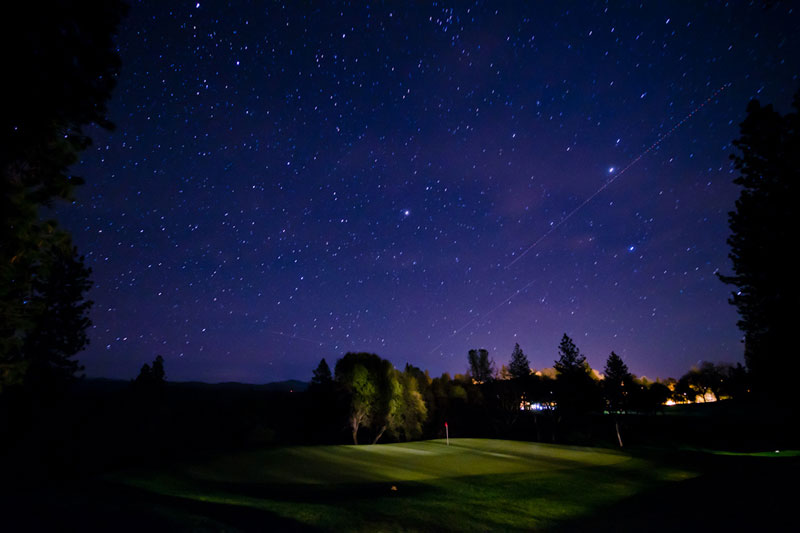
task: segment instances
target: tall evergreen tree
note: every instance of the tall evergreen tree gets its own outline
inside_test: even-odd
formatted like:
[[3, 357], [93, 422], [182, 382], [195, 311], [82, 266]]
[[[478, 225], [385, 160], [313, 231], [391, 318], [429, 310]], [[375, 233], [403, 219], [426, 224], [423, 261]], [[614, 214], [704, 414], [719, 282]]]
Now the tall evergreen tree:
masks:
[[590, 369], [585, 357], [581, 353], [571, 338], [565, 332], [559, 345], [559, 359], [555, 361], [554, 367], [557, 372], [556, 383], [557, 408], [561, 416], [571, 416], [584, 413], [598, 407], [598, 393], [596, 385], [590, 373]]
[[515, 343], [515, 346], [512, 352], [509, 367], [509, 372], [512, 378], [524, 378], [529, 376], [531, 372], [530, 363], [527, 357], [520, 347], [518, 343]]
[[39, 271], [32, 281], [32, 290], [29, 294], [30, 299], [26, 305], [36, 308], [44, 315], [32, 321], [32, 327], [24, 344], [24, 360], [27, 365], [26, 382], [35, 388], [53, 390], [83, 368], [73, 357], [89, 343], [86, 330], [90, 324], [88, 312], [92, 302], [87, 300], [83, 296], [91, 284], [88, 278], [91, 270], [84, 266], [83, 258], [78, 256], [76, 247], [69, 248], [68, 239], [65, 244], [50, 251], [53, 256], [47, 260], [48, 268], [46, 272]]
[[308, 409], [306, 416], [313, 440], [320, 442], [330, 442], [335, 440], [341, 429], [341, 420], [343, 412], [346, 408], [345, 399], [338, 392], [329, 366], [325, 358], [322, 358], [314, 371], [308, 390]]
[[313, 376], [311, 382], [311, 384], [316, 386], [325, 387], [332, 383], [333, 381], [331, 370], [324, 357], [322, 358], [316, 369], [313, 372]]
[[625, 398], [627, 394], [626, 387], [630, 389], [633, 377], [623, 359], [612, 351], [607, 360], [604, 371], [605, 375], [603, 383], [606, 399], [609, 409], [613, 411], [617, 411], [623, 409], [625, 404]]
[[[91, 141], [83, 129], [92, 124], [110, 128], [105, 105], [115, 84], [121, 61], [112, 38], [127, 7], [119, 0], [78, 2], [74, 1], [24, 2], [10, 4], [0, 20], [0, 48], [10, 52], [4, 55], [4, 70], [14, 78], [4, 85], [6, 106], [0, 116], [0, 294], [0, 390], [13, 385], [50, 382], [56, 376], [71, 376], [80, 366], [70, 360], [86, 343], [84, 331], [89, 324], [86, 314], [89, 304], [83, 295], [88, 288], [88, 269], [83, 266], [83, 259], [75, 253], [69, 235], [53, 221], [41, 219], [42, 208], [51, 207], [56, 200], [72, 200], [75, 187], [84, 181], [68, 171]], [[69, 286], [65, 289], [57, 288], [56, 277]]]
[[626, 407], [627, 403], [627, 398], [633, 382], [633, 378], [627, 366], [621, 358], [616, 353], [612, 351], [607, 360], [605, 367], [605, 378], [603, 382], [603, 387], [608, 408], [613, 413], [617, 438], [620, 447], [624, 446], [621, 434], [618, 413]]
[[565, 332], [559, 345], [559, 359], [555, 361], [554, 366], [559, 375], [570, 376], [584, 374], [588, 373], [588, 365], [585, 358], [572, 340]]
[[778, 392], [787, 397], [793, 397], [792, 382], [800, 369], [800, 361], [793, 352], [793, 333], [795, 308], [800, 298], [800, 287], [797, 282], [793, 246], [798, 240], [798, 235], [795, 212], [800, 201], [797, 190], [800, 179], [800, 90], [793, 100], [794, 111], [782, 116], [769, 105], [761, 106], [758, 101], [751, 101], [747, 107], [747, 116], [740, 126], [741, 137], [732, 143], [740, 152], [731, 156], [740, 175], [733, 182], [742, 187], [735, 210], [729, 214], [729, 224], [732, 233], [728, 240], [734, 275], [721, 277], [722, 281], [735, 286], [730, 302], [737, 307], [740, 318], [738, 325], [744, 334], [745, 358], [754, 386], [762, 392]]

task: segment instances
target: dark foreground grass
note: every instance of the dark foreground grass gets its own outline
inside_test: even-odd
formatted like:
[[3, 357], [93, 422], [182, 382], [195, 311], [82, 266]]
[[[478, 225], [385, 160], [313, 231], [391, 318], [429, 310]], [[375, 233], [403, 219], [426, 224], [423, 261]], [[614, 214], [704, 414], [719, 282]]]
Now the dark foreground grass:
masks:
[[306, 531], [520, 531], [543, 530], [593, 531], [712, 531], [771, 523], [779, 531], [783, 497], [778, 488], [787, 476], [796, 479], [798, 458], [774, 460], [755, 457], [717, 456], [696, 453], [677, 462], [658, 456], [636, 456], [616, 451], [497, 440], [458, 439], [448, 446], [442, 441], [369, 446], [288, 447], [219, 456], [211, 460], [122, 473], [97, 481], [39, 492], [24, 525], [32, 530], [47, 529], [155, 531]]

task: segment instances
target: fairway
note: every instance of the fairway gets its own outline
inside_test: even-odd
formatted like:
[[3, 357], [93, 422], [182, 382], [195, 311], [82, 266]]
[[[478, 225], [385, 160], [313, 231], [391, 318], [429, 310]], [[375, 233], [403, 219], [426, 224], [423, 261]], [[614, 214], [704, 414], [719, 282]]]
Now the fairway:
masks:
[[368, 446], [309, 446], [285, 447], [225, 455], [204, 462], [178, 465], [147, 472], [120, 474], [113, 479], [132, 490], [131, 496], [155, 503], [149, 510], [169, 522], [192, 525], [197, 530], [232, 526], [247, 530], [272, 522], [279, 529], [317, 529], [350, 531], [461, 530], [467, 531], [544, 529], [586, 516], [646, 490], [695, 476], [694, 472], [671, 468], [611, 450], [485, 439], [451, 439], [449, 447], [443, 440]]

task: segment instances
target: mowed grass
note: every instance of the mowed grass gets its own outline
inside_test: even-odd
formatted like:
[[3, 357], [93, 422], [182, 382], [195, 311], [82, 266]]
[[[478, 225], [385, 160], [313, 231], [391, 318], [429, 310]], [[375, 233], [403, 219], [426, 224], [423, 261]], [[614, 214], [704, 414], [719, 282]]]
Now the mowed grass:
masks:
[[112, 480], [131, 489], [130, 497], [151, 502], [170, 523], [189, 525], [194, 529], [301, 529], [360, 531], [456, 530], [467, 531], [548, 529], [586, 517], [649, 490], [694, 477], [697, 473], [610, 450], [484, 439], [451, 439], [449, 446], [442, 440], [368, 446], [310, 446], [288, 447], [223, 455], [205, 462], [179, 465], [152, 471], [121, 473]]

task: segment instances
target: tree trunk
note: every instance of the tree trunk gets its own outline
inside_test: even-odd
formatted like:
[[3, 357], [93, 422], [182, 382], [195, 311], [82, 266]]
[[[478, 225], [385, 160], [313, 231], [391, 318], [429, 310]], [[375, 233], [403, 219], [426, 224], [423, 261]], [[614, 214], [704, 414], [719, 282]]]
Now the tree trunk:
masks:
[[374, 439], [372, 443], [372, 444], [376, 444], [383, 434], [386, 429], [387, 425], [383, 425], [378, 433]]
[[357, 418], [355, 417], [351, 417], [350, 422], [352, 432], [352, 436], [354, 445], [358, 445], [357, 439], [357, 435], [359, 427], [359, 423]]

